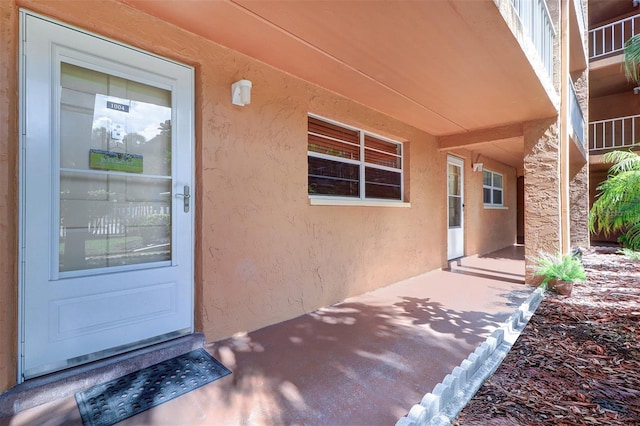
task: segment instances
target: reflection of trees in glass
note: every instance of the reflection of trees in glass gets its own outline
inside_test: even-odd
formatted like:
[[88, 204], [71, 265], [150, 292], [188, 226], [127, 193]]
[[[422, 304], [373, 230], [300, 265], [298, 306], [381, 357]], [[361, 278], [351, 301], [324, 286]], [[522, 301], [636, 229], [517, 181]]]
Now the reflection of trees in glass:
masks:
[[159, 136], [168, 138], [167, 139], [166, 147], [165, 151], [163, 161], [166, 166], [170, 171], [171, 163], [171, 120], [165, 120], [164, 122], [160, 123], [159, 128], [160, 132]]
[[125, 146], [129, 147], [133, 147], [141, 145], [147, 142], [146, 138], [142, 135], [134, 132], [135, 133], [129, 133], [125, 135], [123, 140], [125, 144]]
[[164, 135], [170, 138], [171, 136], [171, 121], [169, 120], [165, 120], [165, 121], [159, 124], [160, 135]]
[[122, 141], [114, 141], [110, 138], [110, 134], [108, 128], [104, 126], [92, 128], [92, 146], [107, 150], [113, 146], [109, 144], [114, 142], [121, 147], [120, 148], [124, 147], [127, 152], [131, 153], [135, 153], [137, 148], [138, 149], [148, 141], [145, 136], [139, 133], [135, 132], [125, 134], [125, 135]]
[[99, 147], [101, 149], [108, 149], [108, 141], [107, 137], [108, 135], [106, 127], [94, 127], [92, 130], [92, 141], [91, 145], [95, 147]]

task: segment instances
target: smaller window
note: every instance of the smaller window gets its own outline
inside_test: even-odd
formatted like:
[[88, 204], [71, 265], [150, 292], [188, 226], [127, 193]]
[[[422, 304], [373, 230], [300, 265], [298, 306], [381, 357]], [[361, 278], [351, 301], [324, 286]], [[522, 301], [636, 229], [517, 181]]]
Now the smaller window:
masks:
[[486, 170], [483, 173], [483, 201], [485, 205], [496, 206], [503, 206], [503, 175], [490, 171]]

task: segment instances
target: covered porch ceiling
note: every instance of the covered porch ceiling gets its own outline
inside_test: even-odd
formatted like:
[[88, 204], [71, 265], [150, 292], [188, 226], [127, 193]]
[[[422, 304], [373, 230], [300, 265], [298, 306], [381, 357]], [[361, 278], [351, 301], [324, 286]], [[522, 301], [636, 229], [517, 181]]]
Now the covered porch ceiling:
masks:
[[[450, 0], [401, 2], [381, 1], [362, 1], [174, 0], [120, 0], [133, 7], [312, 83], [325, 88], [437, 136], [461, 134], [556, 115], [555, 108], [493, 0]], [[521, 147], [515, 159], [510, 155], [502, 160], [508, 164], [522, 160]]]

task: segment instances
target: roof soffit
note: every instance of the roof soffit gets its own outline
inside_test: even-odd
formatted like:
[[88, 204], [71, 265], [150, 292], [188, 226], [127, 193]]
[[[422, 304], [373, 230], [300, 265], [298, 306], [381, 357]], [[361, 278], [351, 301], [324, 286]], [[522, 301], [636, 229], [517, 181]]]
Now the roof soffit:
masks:
[[446, 135], [549, 116], [553, 106], [493, 1], [381, 2], [330, 2], [318, 1], [292, 2], [246, 0], [206, 2], [202, 1], [125, 0], [130, 5], [178, 26], [406, 122], [435, 135]]

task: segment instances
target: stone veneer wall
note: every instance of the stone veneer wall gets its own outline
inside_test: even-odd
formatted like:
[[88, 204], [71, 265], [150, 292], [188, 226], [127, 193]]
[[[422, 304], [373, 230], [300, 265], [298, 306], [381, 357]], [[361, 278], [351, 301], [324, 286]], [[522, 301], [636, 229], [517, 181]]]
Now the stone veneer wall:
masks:
[[[569, 188], [570, 194], [570, 221], [571, 247], [588, 247], [590, 243], [590, 235], [588, 227], [588, 217], [590, 205], [589, 200], [589, 162], [582, 164], [582, 157], [570, 162], [572, 162], [570, 174]], [[589, 93], [588, 89], [589, 83], [588, 72], [586, 69], [574, 83], [576, 94], [582, 110], [585, 126], [585, 152], [588, 158], [589, 142], [589, 131], [588, 127], [589, 119]], [[572, 165], [577, 163], [579, 166]]]
[[535, 283], [533, 275], [533, 266], [530, 260], [541, 252], [556, 253], [560, 251], [561, 243], [560, 199], [559, 136], [559, 124], [556, 118], [525, 123], [524, 129], [525, 213], [525, 233], [526, 279], [528, 283]]
[[589, 166], [587, 162], [574, 174], [572, 169], [572, 174], [570, 182], [570, 220], [571, 248], [580, 247], [585, 248], [589, 246], [590, 240], [588, 225], [589, 201]]

